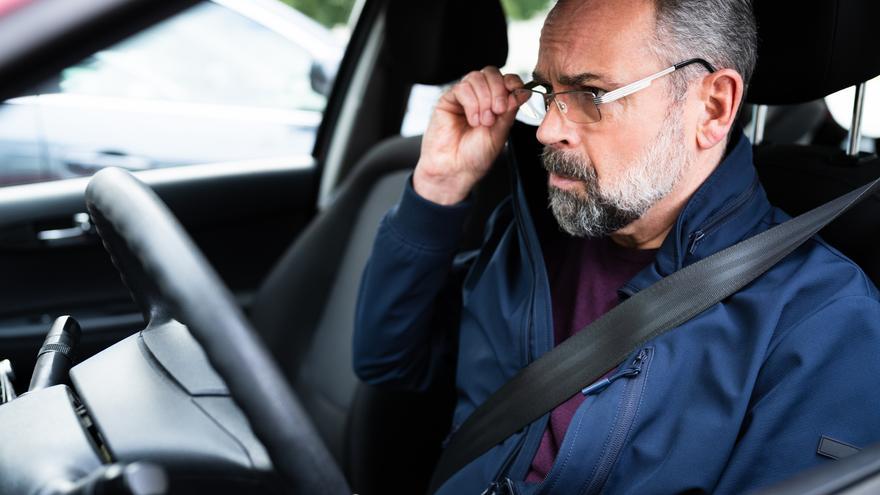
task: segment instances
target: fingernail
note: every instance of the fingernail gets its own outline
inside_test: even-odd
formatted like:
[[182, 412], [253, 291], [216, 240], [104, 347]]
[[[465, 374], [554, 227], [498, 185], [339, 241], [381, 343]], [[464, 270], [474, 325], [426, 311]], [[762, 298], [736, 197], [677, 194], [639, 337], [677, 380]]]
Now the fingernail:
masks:
[[494, 114], [489, 110], [485, 110], [483, 113], [483, 119], [482, 123], [487, 126], [489, 126], [493, 125], [494, 121]]
[[506, 99], [500, 96], [495, 98], [494, 107], [495, 113], [500, 114], [505, 112], [506, 108]]

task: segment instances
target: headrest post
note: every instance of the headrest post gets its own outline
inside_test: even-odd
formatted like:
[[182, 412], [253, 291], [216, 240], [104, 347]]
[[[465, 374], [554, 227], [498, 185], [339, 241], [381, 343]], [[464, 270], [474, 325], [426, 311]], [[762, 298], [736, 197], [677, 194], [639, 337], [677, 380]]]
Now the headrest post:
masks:
[[768, 108], [767, 105], [755, 105], [753, 109], [752, 122], [753, 122], [752, 135], [752, 141], [753, 145], [761, 144], [764, 138], [764, 134], [767, 112]]
[[866, 89], [866, 82], [863, 82], [856, 86], [855, 100], [854, 104], [853, 115], [849, 140], [848, 154], [851, 156], [856, 156], [859, 154], [861, 141], [861, 128], [863, 117], [863, 111]]

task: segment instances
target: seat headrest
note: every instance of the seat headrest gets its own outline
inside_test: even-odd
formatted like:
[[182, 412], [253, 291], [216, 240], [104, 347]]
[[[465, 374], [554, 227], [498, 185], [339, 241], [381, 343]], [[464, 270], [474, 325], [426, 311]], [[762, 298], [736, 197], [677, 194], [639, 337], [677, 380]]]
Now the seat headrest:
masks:
[[759, 45], [757, 67], [746, 99], [752, 104], [788, 104], [805, 102], [821, 98], [842, 89], [871, 79], [880, 73], [880, 0], [753, 0], [753, 6], [758, 25]]
[[505, 16], [499, 0], [437, 0], [426, 2], [407, 0], [392, 0], [389, 5], [386, 32], [392, 63], [406, 70], [403, 76], [413, 83], [434, 85], [447, 83], [461, 77], [471, 70], [478, 70], [488, 65], [503, 66], [507, 60], [508, 46]]

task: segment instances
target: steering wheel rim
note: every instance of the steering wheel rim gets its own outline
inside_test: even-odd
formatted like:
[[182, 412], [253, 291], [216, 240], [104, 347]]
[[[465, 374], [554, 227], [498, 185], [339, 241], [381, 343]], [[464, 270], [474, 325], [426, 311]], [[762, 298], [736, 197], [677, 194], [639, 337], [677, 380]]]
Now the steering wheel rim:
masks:
[[173, 316], [187, 327], [204, 350], [210, 363], [225, 382], [233, 400], [243, 412], [256, 436], [264, 445], [277, 472], [295, 489], [317, 494], [350, 494], [345, 478], [316, 432], [303, 408], [278, 367], [235, 302], [232, 295], [167, 207], [152, 190], [128, 172], [117, 168], [106, 168], [94, 175], [86, 190], [86, 205], [106, 249], [148, 322], [165, 321]]

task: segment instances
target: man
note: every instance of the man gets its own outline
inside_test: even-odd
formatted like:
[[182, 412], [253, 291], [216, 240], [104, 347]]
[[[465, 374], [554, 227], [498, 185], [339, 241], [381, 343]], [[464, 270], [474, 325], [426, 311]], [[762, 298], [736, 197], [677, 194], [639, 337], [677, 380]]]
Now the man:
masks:
[[[545, 21], [534, 81], [528, 85], [491, 67], [469, 74], [440, 98], [423, 139], [421, 157], [400, 203], [383, 219], [361, 287], [355, 334], [355, 370], [364, 381], [401, 388], [426, 389], [454, 368], [458, 399], [452, 431], [516, 372], [626, 298], [675, 271], [787, 219], [785, 214], [769, 205], [752, 164], [750, 143], [733, 126], [755, 63], [756, 29], [748, 0], [560, 0]], [[466, 466], [441, 487], [440, 493], [614, 493], [745, 492], [786, 478], [829, 457], [821, 445], [863, 447], [880, 440], [880, 421], [873, 402], [873, 382], [880, 374], [880, 308], [877, 291], [857, 266], [815, 238], [735, 295], [637, 350], [603, 379]], [[471, 191], [499, 155], [521, 105], [536, 113], [546, 175], [546, 197], [536, 199], [526, 169], [517, 170], [513, 196], [495, 211], [480, 252], [463, 266], [454, 255]], [[436, 305], [442, 288], [464, 266], [460, 315]], [[549, 205], [557, 228], [544, 228], [542, 205]], [[454, 325], [440, 324], [454, 313]]]

